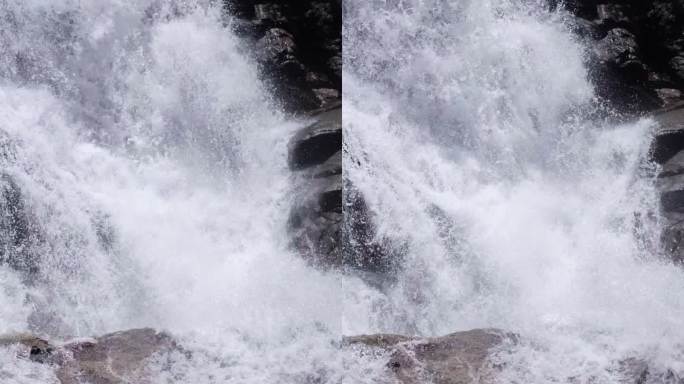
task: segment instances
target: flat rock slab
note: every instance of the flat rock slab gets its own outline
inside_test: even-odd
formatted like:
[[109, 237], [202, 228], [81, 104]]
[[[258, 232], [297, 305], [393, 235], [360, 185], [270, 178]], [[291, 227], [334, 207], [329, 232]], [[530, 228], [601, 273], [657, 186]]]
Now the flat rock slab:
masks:
[[345, 342], [351, 345], [363, 345], [373, 348], [381, 348], [389, 351], [391, 355], [388, 366], [399, 382], [403, 384], [417, 384], [429, 382], [436, 384], [481, 384], [494, 382], [496, 370], [488, 361], [493, 350], [507, 342], [516, 343], [517, 337], [513, 334], [494, 329], [479, 329], [433, 338], [415, 338], [398, 335], [367, 335], [347, 338]]
[[0, 346], [20, 345], [19, 358], [28, 358], [34, 362], [47, 364], [54, 367], [56, 376], [62, 384], [151, 384], [147, 365], [155, 355], [182, 350], [169, 335], [150, 329], [133, 329], [109, 334], [93, 339], [82, 339], [62, 344], [52, 343], [29, 334], [20, 334], [0, 336]]
[[135, 383], [140, 384], [149, 383], [146, 374], [147, 363], [152, 356], [159, 353], [169, 352], [178, 348], [172, 338], [166, 334], [158, 332], [152, 329], [137, 329], [109, 334], [98, 338], [91, 342], [80, 342], [65, 345], [66, 354], [62, 359], [57, 375], [62, 384], [76, 384], [86, 382], [92, 384], [114, 384]]

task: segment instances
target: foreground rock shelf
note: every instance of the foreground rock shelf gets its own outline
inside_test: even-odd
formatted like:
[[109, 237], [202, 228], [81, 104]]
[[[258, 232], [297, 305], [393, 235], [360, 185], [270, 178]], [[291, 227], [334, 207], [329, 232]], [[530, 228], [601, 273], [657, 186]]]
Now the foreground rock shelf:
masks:
[[82, 383], [99, 384], [124, 384], [133, 383], [140, 384], [147, 383], [149, 378], [148, 363], [155, 355], [181, 349], [169, 335], [148, 328], [130, 330], [108, 334], [94, 339], [84, 339], [63, 344], [53, 343], [31, 335], [15, 335], [0, 337], [0, 346], [19, 345], [19, 358], [27, 358], [37, 363], [48, 364], [54, 367], [55, 374], [62, 384], [78, 384]]
[[[512, 333], [496, 329], [475, 329], [470, 331], [458, 332], [440, 337], [424, 338], [387, 334], [366, 335], [347, 337], [340, 343], [340, 348], [358, 351], [360, 357], [362, 350], [378, 350], [387, 359], [385, 376], [377, 379], [382, 383], [419, 384], [484, 384], [501, 382], [500, 374], [506, 367], [491, 358], [499, 351], [509, 351], [519, 345], [520, 338]], [[28, 334], [0, 336], [0, 347], [17, 346], [19, 352], [17, 358], [26, 359], [52, 367], [61, 384], [141, 384], [152, 383], [150, 364], [161, 361], [166, 354], [179, 351], [190, 360], [193, 354], [185, 350], [168, 334], [147, 328], [122, 331], [91, 339], [83, 339], [62, 344], [50, 342]], [[636, 358], [628, 358], [615, 362], [609, 370], [622, 384], [684, 383], [676, 374], [668, 370], [653, 371], [646, 361]], [[562, 383], [572, 384], [593, 382], [569, 378]]]
[[487, 362], [491, 351], [502, 345], [516, 343], [516, 335], [495, 329], [479, 329], [433, 338], [415, 338], [398, 335], [369, 335], [346, 338], [346, 342], [351, 345], [362, 345], [389, 351], [391, 357], [388, 363], [388, 368], [400, 383], [405, 384], [434, 383], [441, 384], [493, 383], [496, 375], [496, 367]]

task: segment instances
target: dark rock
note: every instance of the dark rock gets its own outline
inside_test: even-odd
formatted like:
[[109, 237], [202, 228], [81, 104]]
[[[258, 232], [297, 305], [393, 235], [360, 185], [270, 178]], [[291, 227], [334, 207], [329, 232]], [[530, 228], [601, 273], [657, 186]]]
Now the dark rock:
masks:
[[312, 177], [316, 178], [327, 177], [335, 175], [342, 175], [342, 152], [338, 151], [332, 156], [322, 164], [316, 167]]
[[319, 202], [321, 212], [329, 212], [342, 213], [342, 178], [339, 176], [334, 176], [329, 178], [330, 180], [329, 184], [324, 188], [320, 195]]
[[20, 357], [27, 358], [35, 362], [44, 363], [51, 361], [55, 348], [46, 340], [35, 336], [35, 335], [19, 333], [21, 334], [6, 335], [0, 336], [0, 347], [6, 347], [12, 345], [16, 345], [20, 346], [19, 353]]
[[627, 26], [631, 24], [631, 20], [628, 16], [629, 11], [628, 9], [628, 5], [624, 4], [599, 4], [597, 7], [597, 18], [599, 23], [607, 27]]
[[649, 69], [641, 60], [641, 51], [635, 35], [623, 28], [615, 28], [610, 30], [604, 38], [594, 44], [593, 49], [593, 56], [590, 60], [590, 78], [594, 84], [598, 96], [605, 101], [614, 109], [623, 113], [630, 113], [646, 111], [661, 107], [662, 103], [655, 91], [644, 86], [649, 77]]
[[671, 105], [681, 99], [679, 95], [684, 89], [680, 57], [684, 57], [684, 3], [680, 0], [656, 0], [640, 1], [618, 0], [569, 0], [564, 2], [549, 0], [550, 8], [555, 9], [561, 4], [578, 17], [570, 25], [573, 32], [582, 37], [591, 49], [589, 60], [590, 76], [602, 105], [598, 112], [615, 118], [615, 111], [622, 117], [647, 112]]
[[651, 148], [651, 158], [659, 164], [663, 164], [673, 157], [684, 148], [684, 103], [678, 103], [672, 107], [656, 114], [655, 117], [659, 124], [659, 127], [656, 132]]
[[342, 140], [341, 109], [338, 104], [336, 108], [321, 111], [316, 117], [316, 121], [299, 132], [292, 138], [289, 147], [289, 167], [295, 171], [294, 180], [296, 199], [290, 213], [289, 226], [294, 248], [307, 260], [317, 267], [326, 268], [338, 268], [342, 266], [342, 261], [340, 244], [342, 213], [342, 163], [341, 152]]
[[316, 122], [296, 134], [290, 143], [288, 163], [291, 169], [295, 170], [299, 170], [323, 163], [329, 158], [341, 150], [342, 146], [341, 108], [337, 108], [322, 114], [318, 117]]
[[278, 69], [284, 71], [289, 71], [295, 74], [303, 73], [303, 67], [298, 61], [296, 55], [297, 47], [293, 36], [286, 30], [278, 28], [273, 28], [268, 30], [265, 34], [257, 43], [258, 57], [260, 61], [264, 62], [273, 69]]
[[662, 88], [654, 90], [660, 99], [664, 107], [670, 107], [675, 105], [682, 101], [682, 93], [679, 89], [671, 88]]
[[242, 0], [225, 0], [226, 10], [237, 19], [229, 23], [236, 33], [254, 42], [256, 54], [265, 81], [270, 84], [277, 98], [288, 111], [297, 112], [306, 112], [330, 105], [334, 101], [340, 99], [341, 84], [341, 4], [337, 1], [304, 0], [296, 2]]
[[591, 21], [579, 17], [574, 19], [570, 25], [572, 32], [582, 38], [587, 38], [596, 39], [600, 36], [599, 32], [598, 25]]
[[661, 243], [666, 257], [676, 262], [684, 262], [684, 129], [684, 101], [677, 105], [654, 115], [659, 124], [651, 149], [651, 155], [653, 160], [662, 165], [656, 184], [660, 197], [660, 205], [663, 221], [663, 230], [661, 234]]
[[660, 178], [665, 178], [679, 175], [684, 174], [684, 151], [680, 151], [663, 165], [658, 176]]
[[489, 362], [490, 355], [496, 348], [505, 348], [506, 344], [513, 345], [518, 341], [516, 335], [493, 329], [480, 329], [463, 332], [458, 332], [446, 336], [433, 338], [415, 338], [396, 335], [372, 335], [352, 337], [345, 339], [345, 343], [352, 346], [357, 345], [383, 349], [389, 351], [391, 357], [388, 363], [389, 371], [399, 383], [406, 384], [432, 383], [439, 384], [495, 383], [496, 375], [500, 368]]
[[341, 96], [339, 91], [335, 89], [329, 88], [314, 88], [312, 90], [317, 99], [318, 99], [319, 103], [322, 107], [326, 107], [331, 105], [340, 100]]
[[595, 49], [597, 57], [602, 61], [612, 63], [620, 67], [631, 65], [636, 62], [640, 62], [639, 55], [639, 47], [634, 34], [623, 28], [615, 28], [610, 30], [606, 36], [596, 44]]
[[673, 74], [677, 76], [679, 81], [684, 81], [684, 56], [676, 56], [670, 60], [670, 66], [673, 70]]

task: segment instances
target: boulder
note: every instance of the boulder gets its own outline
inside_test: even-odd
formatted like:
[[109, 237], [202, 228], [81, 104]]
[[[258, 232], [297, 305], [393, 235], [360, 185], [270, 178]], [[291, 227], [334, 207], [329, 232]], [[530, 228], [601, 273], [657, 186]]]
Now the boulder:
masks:
[[653, 160], [659, 164], [664, 164], [684, 148], [684, 102], [681, 102], [668, 108], [654, 114], [654, 117], [660, 126], [656, 130], [650, 152]]
[[[403, 384], [482, 384], [503, 382], [498, 376], [506, 366], [502, 361], [493, 358], [497, 352], [511, 352], [519, 343], [519, 335], [495, 329], [476, 329], [468, 331], [453, 333], [442, 337], [424, 338], [387, 334], [368, 335], [349, 337], [345, 339], [343, 345], [349, 347], [376, 350], [386, 353], [389, 357], [387, 364], [388, 381]], [[611, 362], [605, 369], [617, 383], [632, 384], [683, 383], [682, 379], [671, 369], [653, 366], [648, 360], [637, 357], [629, 357]], [[575, 376], [565, 378], [549, 378], [549, 382], [570, 384], [604, 382], [605, 378], [592, 377], [581, 381]]]
[[150, 372], [147, 365], [156, 357], [174, 351], [182, 351], [170, 335], [150, 329], [133, 329], [109, 334], [93, 339], [82, 339], [64, 343], [52, 343], [29, 334], [21, 334], [0, 336], [0, 346], [20, 345], [18, 358], [28, 358], [34, 362], [48, 364], [55, 368], [55, 373], [61, 384], [128, 384], [132, 383], [141, 384], [151, 383]]
[[0, 335], [0, 347], [7, 347], [12, 345], [16, 345], [20, 346], [19, 352], [20, 357], [27, 358], [36, 362], [43, 363], [51, 361], [51, 357], [55, 351], [55, 347], [46, 340], [31, 334], [21, 333], [16, 334], [6, 335]]
[[650, 68], [642, 62], [642, 52], [636, 36], [625, 28], [614, 28], [609, 30], [604, 38], [593, 43], [591, 54], [589, 58], [590, 79], [594, 83], [597, 95], [613, 109], [619, 112], [626, 114], [651, 110], [662, 106], [662, 102], [659, 98], [655, 90], [646, 86], [649, 76]]
[[296, 133], [289, 143], [289, 167], [294, 171], [293, 180], [296, 198], [290, 213], [289, 226], [293, 245], [297, 252], [314, 265], [323, 268], [338, 268], [342, 266], [340, 243], [342, 215], [342, 159], [341, 155], [342, 141], [341, 108], [338, 104], [335, 108], [318, 112], [313, 123]]
[[597, 19], [598, 23], [605, 27], [629, 26], [631, 23], [631, 19], [629, 16], [629, 5], [625, 4], [600, 4], [596, 6]]
[[368, 335], [345, 338], [346, 345], [359, 345], [371, 348], [378, 348], [386, 351], [391, 355], [387, 365], [391, 373], [400, 384], [419, 384], [423, 383], [444, 384], [476, 384], [494, 383], [498, 367], [490, 363], [489, 359], [493, 351], [499, 348], [505, 348], [516, 343], [517, 337], [513, 334], [494, 329], [478, 329], [469, 331], [454, 333], [443, 337], [427, 338], [419, 338], [396, 335]]
[[645, 69], [640, 57], [640, 49], [635, 35], [629, 31], [623, 28], [614, 28], [609, 31], [605, 37], [596, 43], [595, 48], [596, 55], [601, 62], [612, 65], [621, 70], [633, 75], [637, 79], [646, 74]]
[[331, 157], [341, 150], [342, 146], [342, 127], [341, 108], [336, 108], [318, 115], [317, 121], [297, 133], [290, 141], [288, 161], [289, 167], [293, 170], [300, 170], [325, 163]]
[[151, 358], [158, 354], [171, 352], [180, 348], [169, 335], [150, 329], [136, 329], [105, 335], [91, 341], [82, 341], [68, 344], [60, 347], [59, 367], [57, 371], [57, 376], [62, 384], [77, 384], [85, 382], [96, 384], [107, 384], [150, 383], [146, 368]]
[[667, 257], [676, 262], [684, 262], [684, 130], [684, 102], [674, 107], [663, 111], [654, 116], [659, 123], [651, 149], [651, 158], [662, 166], [656, 182], [656, 186], [660, 195], [660, 206], [663, 220], [662, 224], [661, 243]]
[[340, 100], [341, 88], [341, 4], [334, 0], [305, 0], [294, 2], [242, 0], [229, 1], [225, 0], [224, 4], [228, 14], [232, 15], [230, 24], [235, 32], [253, 43], [255, 55], [260, 67], [263, 78], [272, 88], [277, 99], [286, 110], [297, 113], [307, 112], [331, 105]]
[[663, 107], [672, 107], [679, 103], [682, 99], [683, 94], [679, 89], [673, 88], [660, 88], [655, 90], [655, 91], [662, 103]]
[[674, 75], [675, 75], [680, 82], [684, 81], [684, 55], [680, 56], [676, 56], [671, 59], [669, 63]]

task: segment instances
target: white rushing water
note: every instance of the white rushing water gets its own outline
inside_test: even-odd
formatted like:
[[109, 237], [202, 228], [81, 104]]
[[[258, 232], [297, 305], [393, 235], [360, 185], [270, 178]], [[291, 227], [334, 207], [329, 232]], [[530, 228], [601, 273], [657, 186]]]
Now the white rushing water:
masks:
[[[514, 350], [495, 357], [505, 363], [501, 382], [544, 383], [574, 378], [576, 382], [617, 383], [615, 368], [618, 360], [636, 355], [659, 367], [684, 371], [682, 318], [684, 314], [684, 274], [657, 255], [658, 225], [644, 218], [657, 207], [645, 158], [652, 122], [617, 125], [585, 118], [595, 106], [581, 42], [574, 39], [562, 14], [548, 14], [539, 3], [508, 0], [345, 1], [344, 98], [345, 174], [365, 196], [380, 234], [404, 255], [396, 282], [377, 290], [350, 276], [312, 269], [289, 250], [286, 224], [292, 200], [285, 153], [288, 139], [303, 122], [291, 121], [274, 106], [243, 43], [232, 34], [217, 2], [206, 0], [0, 0], [0, 192], [3, 196], [0, 280], [0, 334], [28, 331], [57, 341], [140, 327], [170, 331], [192, 355], [178, 354], [154, 367], [154, 383], [382, 383], [385, 360], [337, 347], [343, 335], [385, 332], [431, 336], [475, 328], [496, 327], [521, 334], [523, 342]], [[12, 384], [57, 382], [49, 367], [16, 358], [16, 347], [0, 348], [0, 382]]]
[[597, 106], [585, 63], [586, 48], [571, 32], [571, 19], [562, 13], [549, 13], [542, 1], [491, 0], [347, 1], [344, 16], [344, 101], [345, 175], [364, 194], [379, 232], [377, 236], [398, 247], [397, 252], [405, 256], [397, 284], [387, 291], [386, 312], [378, 319], [384, 331], [436, 335], [475, 328], [494, 327], [521, 334], [523, 341], [513, 352], [497, 356], [505, 368], [500, 380], [505, 383], [591, 382], [596, 383], [619, 383], [617, 362], [628, 357], [641, 357], [658, 369], [668, 367], [681, 375], [684, 370], [682, 317], [684, 313], [684, 272], [657, 256], [658, 224], [644, 218], [657, 209], [650, 164], [645, 163], [653, 122], [646, 120], [622, 125], [588, 119]]
[[[339, 352], [333, 343], [345, 333], [359, 333], [370, 316], [363, 298], [367, 289], [359, 280], [314, 271], [288, 250], [286, 223], [291, 203], [285, 144], [302, 122], [289, 122], [273, 105], [242, 42], [231, 34], [219, 2], [162, 0], [129, 1], [12, 0], [0, 2], [0, 125], [2, 145], [3, 218], [24, 231], [5, 229], [0, 284], [0, 334], [29, 331], [56, 341], [142, 327], [170, 331], [193, 356], [179, 355], [175, 364], [159, 365], [157, 383], [301, 383], [316, 377], [329, 382], [350, 382], [374, 368]], [[13, 349], [0, 350], [0, 380], [4, 383], [46, 383], [56, 381], [47, 368], [18, 359]], [[348, 298], [360, 304], [347, 310], [358, 328], [343, 324], [342, 303]]]

